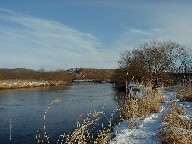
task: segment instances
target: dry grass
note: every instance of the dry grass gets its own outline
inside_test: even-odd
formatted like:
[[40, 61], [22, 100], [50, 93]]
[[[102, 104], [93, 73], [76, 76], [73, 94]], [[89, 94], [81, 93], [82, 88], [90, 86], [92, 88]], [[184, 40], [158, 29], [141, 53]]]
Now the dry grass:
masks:
[[[104, 128], [103, 123], [103, 122], [101, 123], [102, 129], [103, 130], [100, 130], [96, 131], [96, 127], [97, 128], [99, 124], [98, 123], [99, 120], [103, 119], [103, 118], [105, 114], [103, 111], [99, 112], [94, 111], [96, 112], [90, 113], [89, 112], [88, 117], [83, 120], [82, 125], [78, 120], [77, 127], [73, 133], [66, 136], [65, 144], [72, 144], [76, 143], [81, 144], [86, 144], [90, 143], [95, 144], [108, 144], [111, 138], [110, 135], [110, 133], [112, 129], [112, 121], [110, 120], [108, 120], [108, 127]], [[96, 132], [96, 138], [94, 138], [94, 132]]]
[[[95, 111], [93, 112], [89, 112], [85, 118], [84, 119], [82, 114], [81, 114], [79, 119], [77, 122], [77, 127], [72, 133], [66, 134], [65, 133], [59, 136], [58, 140], [57, 141], [58, 144], [89, 144], [87, 143], [96, 144], [107, 144], [110, 140], [110, 133], [112, 129], [112, 120], [107, 118], [104, 112], [102, 111]], [[60, 103], [62, 99], [56, 98], [48, 105], [44, 113], [44, 124], [43, 128], [38, 131], [37, 130], [36, 139], [36, 143], [38, 144], [47, 143], [51, 143], [49, 139], [48, 133], [46, 129], [46, 117], [49, 110], [55, 102], [56, 103]], [[104, 120], [105, 118], [108, 122], [108, 127], [104, 126]], [[98, 127], [102, 127], [102, 130], [99, 130]]]
[[112, 122], [110, 119], [108, 122], [108, 127], [103, 129], [101, 132], [100, 130], [97, 137], [94, 141], [94, 144], [108, 144], [111, 139], [111, 137], [110, 133], [112, 130]]
[[147, 115], [151, 113], [156, 113], [160, 111], [161, 109], [160, 103], [165, 101], [165, 97], [163, 96], [161, 91], [155, 90], [147, 90], [145, 94], [141, 97], [139, 98], [135, 98], [130, 96], [125, 100], [123, 109], [124, 109], [123, 113], [123, 117], [126, 119], [134, 118], [139, 117], [141, 117]]
[[83, 120], [82, 124], [79, 122], [77, 122], [77, 127], [73, 133], [68, 135], [67, 134], [66, 144], [72, 144], [76, 143], [81, 144], [85, 144], [90, 143], [90, 142], [93, 138], [93, 134], [94, 128], [97, 124], [97, 123], [101, 117], [101, 114], [102, 116], [103, 112], [92, 112], [94, 113], [89, 113], [87, 117]]
[[46, 127], [46, 117], [49, 110], [52, 106], [54, 103], [60, 103], [61, 101], [61, 99], [59, 98], [57, 98], [53, 100], [47, 107], [44, 113], [43, 120], [44, 120], [43, 131], [41, 128], [38, 132], [37, 130], [36, 139], [36, 144], [40, 144], [47, 143], [49, 144], [50, 143], [49, 138]]
[[95, 81], [107, 80], [111, 80], [112, 75], [114, 70], [112, 69], [96, 69], [84, 68], [78, 72], [80, 73], [76, 75], [75, 78], [75, 79], [79, 80], [77, 79], [93, 79]]
[[[103, 112], [95, 112], [97, 111], [88, 113], [86, 118], [83, 118], [82, 115], [80, 117], [78, 121], [77, 122], [77, 127], [72, 133], [60, 135], [57, 141], [58, 144], [82, 144], [95, 143], [99, 143], [99, 138], [94, 141], [93, 139], [94, 135], [94, 131], [98, 124], [98, 121], [102, 118]], [[48, 143], [46, 144], [50, 143], [48, 134], [45, 128], [46, 127], [44, 124], [44, 129], [42, 130], [37, 131], [36, 140], [36, 142], [37, 144]], [[53, 102], [53, 103], [57, 103], [60, 102], [59, 99], [55, 99]], [[105, 135], [102, 136], [106, 136], [107, 132], [109, 132], [108, 128]], [[46, 116], [46, 114], [44, 117], [44, 121]], [[101, 132], [104, 133], [104, 131]], [[47, 110], [46, 111], [47, 113]]]
[[190, 84], [186, 86], [182, 86], [177, 93], [177, 98], [184, 101], [192, 101], [192, 85]]
[[165, 124], [163, 128], [161, 129], [159, 134], [161, 142], [164, 144], [192, 144], [192, 121], [188, 118], [186, 117], [186, 113], [184, 107], [178, 106], [175, 103], [171, 105], [171, 107], [166, 115], [165, 114], [163, 119]]
[[185, 129], [179, 129], [175, 127], [164, 127], [162, 131], [160, 132], [162, 144], [192, 144], [192, 138], [191, 131], [188, 132], [187, 133]]
[[100, 133], [99, 133], [97, 138], [94, 140], [94, 144], [108, 144], [109, 140], [110, 142], [110, 138], [109, 133], [112, 131], [109, 131], [109, 129], [105, 130], [100, 131]]

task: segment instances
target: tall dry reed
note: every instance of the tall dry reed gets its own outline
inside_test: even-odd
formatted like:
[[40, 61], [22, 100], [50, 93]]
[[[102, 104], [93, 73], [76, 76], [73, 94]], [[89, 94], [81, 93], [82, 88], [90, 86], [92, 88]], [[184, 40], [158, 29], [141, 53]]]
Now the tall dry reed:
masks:
[[59, 98], [54, 99], [50, 104], [49, 104], [44, 112], [43, 121], [44, 119], [43, 130], [41, 128], [38, 132], [37, 130], [36, 139], [36, 144], [40, 144], [47, 143], [49, 144], [50, 143], [48, 133], [46, 129], [46, 118], [48, 111], [54, 103], [60, 103], [61, 101], [61, 99]]
[[177, 93], [177, 98], [184, 101], [192, 101], [192, 84], [187, 84], [185, 85], [180, 87]]
[[150, 89], [148, 90], [146, 90], [145, 94], [142, 96], [138, 98], [136, 98], [130, 95], [127, 96], [124, 102], [123, 109], [123, 116], [126, 120], [127, 119], [133, 118], [140, 117], [147, 115], [151, 113], [156, 113], [160, 111], [161, 109], [160, 103], [165, 101], [165, 97], [162, 95], [162, 91], [158, 90], [154, 90]]
[[173, 103], [170, 108], [168, 112], [165, 114], [163, 118], [164, 124], [163, 128], [160, 130], [159, 135], [160, 141], [164, 144], [192, 144], [192, 121], [190, 118], [186, 117], [186, 112], [184, 107], [176, 105], [176, 103]]

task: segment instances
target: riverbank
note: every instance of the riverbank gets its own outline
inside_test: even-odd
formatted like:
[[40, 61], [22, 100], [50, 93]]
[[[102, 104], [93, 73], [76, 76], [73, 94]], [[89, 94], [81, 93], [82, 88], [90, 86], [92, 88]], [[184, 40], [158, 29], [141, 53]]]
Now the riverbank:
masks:
[[[117, 124], [114, 128], [114, 133], [117, 135], [111, 140], [111, 144], [128, 143], [126, 144], [136, 143], [134, 144], [145, 143], [152, 143], [154, 144], [164, 142], [162, 143], [167, 143], [167, 140], [169, 141], [168, 143], [191, 143], [191, 124], [190, 126], [189, 124], [190, 128], [183, 128], [183, 125], [190, 123], [191, 123], [192, 117], [191, 118], [192, 103], [190, 102], [182, 102], [177, 99], [176, 98], [177, 93], [174, 91], [172, 92], [164, 90], [163, 93], [167, 100], [165, 102], [161, 103], [161, 109], [159, 112], [150, 114], [145, 116], [136, 118], [132, 118], [128, 120], [125, 120]], [[174, 109], [180, 108], [181, 106], [185, 111], [184, 113], [179, 115], [180, 114], [175, 113], [174, 117], [174, 119], [172, 114], [170, 119], [168, 119], [170, 116], [170, 111]], [[170, 130], [175, 130], [172, 134]], [[179, 135], [179, 139], [178, 140], [177, 135]], [[168, 120], [172, 122], [168, 123]], [[169, 131], [168, 131], [167, 130], [169, 127]], [[183, 142], [180, 141], [182, 140]]]
[[[53, 81], [37, 80], [0, 80], [0, 90], [5, 89], [11, 89], [26, 88], [37, 87], [41, 87], [58, 86], [66, 86], [70, 85], [70, 83], [66, 81]], [[109, 80], [103, 80], [87, 79], [80, 79], [82, 80], [78, 79], [80, 80], [73, 80], [73, 82], [97, 82], [104, 83], [108, 82], [106, 83], [111, 83], [111, 81]]]
[[39, 87], [57, 86], [65, 86], [70, 85], [65, 81], [45, 81], [41, 80], [43, 81], [39, 80], [3, 80], [1, 81], [0, 82], [0, 90], [5, 89], [11, 89], [24, 88]]
[[112, 83], [112, 81], [110, 79], [104, 80], [90, 79], [75, 79], [77, 80], [73, 80], [73, 82], [93, 82], [106, 83]]
[[74, 68], [66, 70], [47, 71], [43, 70], [38, 70], [38, 71], [30, 69], [21, 68], [17, 68], [15, 69], [0, 69], [0, 89], [13, 89], [22, 88], [37, 87], [58, 86], [67, 86], [71, 84], [73, 82], [110, 82], [113, 74], [114, 69], [99, 69], [79, 68]]

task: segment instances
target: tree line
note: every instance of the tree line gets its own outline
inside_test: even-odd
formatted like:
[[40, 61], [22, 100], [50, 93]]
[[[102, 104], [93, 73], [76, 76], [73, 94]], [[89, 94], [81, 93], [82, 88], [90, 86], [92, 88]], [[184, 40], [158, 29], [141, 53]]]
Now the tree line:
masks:
[[69, 73], [64, 70], [48, 71], [43, 70], [45, 69], [36, 70], [21, 68], [17, 68], [15, 69], [0, 69], [0, 80], [37, 80], [54, 81], [65, 81], [69, 83], [72, 81], [72, 77], [70, 73]]
[[69, 83], [70, 83], [74, 80], [92, 79], [95, 80], [101, 81], [104, 80], [110, 80], [113, 72], [115, 70], [111, 69], [104, 69], [78, 68], [74, 68], [66, 70], [59, 70], [51, 71], [47, 71], [42, 68], [38, 70], [27, 69], [23, 68], [18, 68], [14, 69], [0, 69], [0, 80], [36, 80], [55, 81], [65, 81]]

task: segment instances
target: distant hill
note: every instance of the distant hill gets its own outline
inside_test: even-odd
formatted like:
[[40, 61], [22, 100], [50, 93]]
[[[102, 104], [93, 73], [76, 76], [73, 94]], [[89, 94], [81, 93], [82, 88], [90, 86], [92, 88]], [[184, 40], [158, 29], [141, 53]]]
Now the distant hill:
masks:
[[73, 69], [72, 73], [74, 74], [74, 79], [78, 80], [82, 79], [80, 80], [87, 79], [91, 79], [100, 81], [101, 80], [111, 80], [112, 74], [113, 76], [114, 69], [101, 69], [85, 68], [82, 68], [78, 69]]
[[37, 78], [37, 72], [35, 70], [22, 68], [18, 68], [12, 69], [3, 68], [1, 69], [0, 70], [0, 78], [1, 80], [16, 79], [36, 79], [35, 76], [35, 74]]
[[11, 69], [4, 68], [0, 69], [0, 80], [12, 80], [10, 79], [17, 80], [15, 79], [29, 80], [33, 79], [37, 80], [41, 80], [54, 81], [52, 80], [59, 81], [66, 81], [71, 82], [74, 80], [86, 79], [103, 80], [111, 80], [112, 75], [114, 71], [114, 69], [102, 69], [84, 68], [73, 68], [66, 70], [47, 71], [41, 70], [37, 71], [35, 70], [22, 68], [18, 68], [12, 69]]

